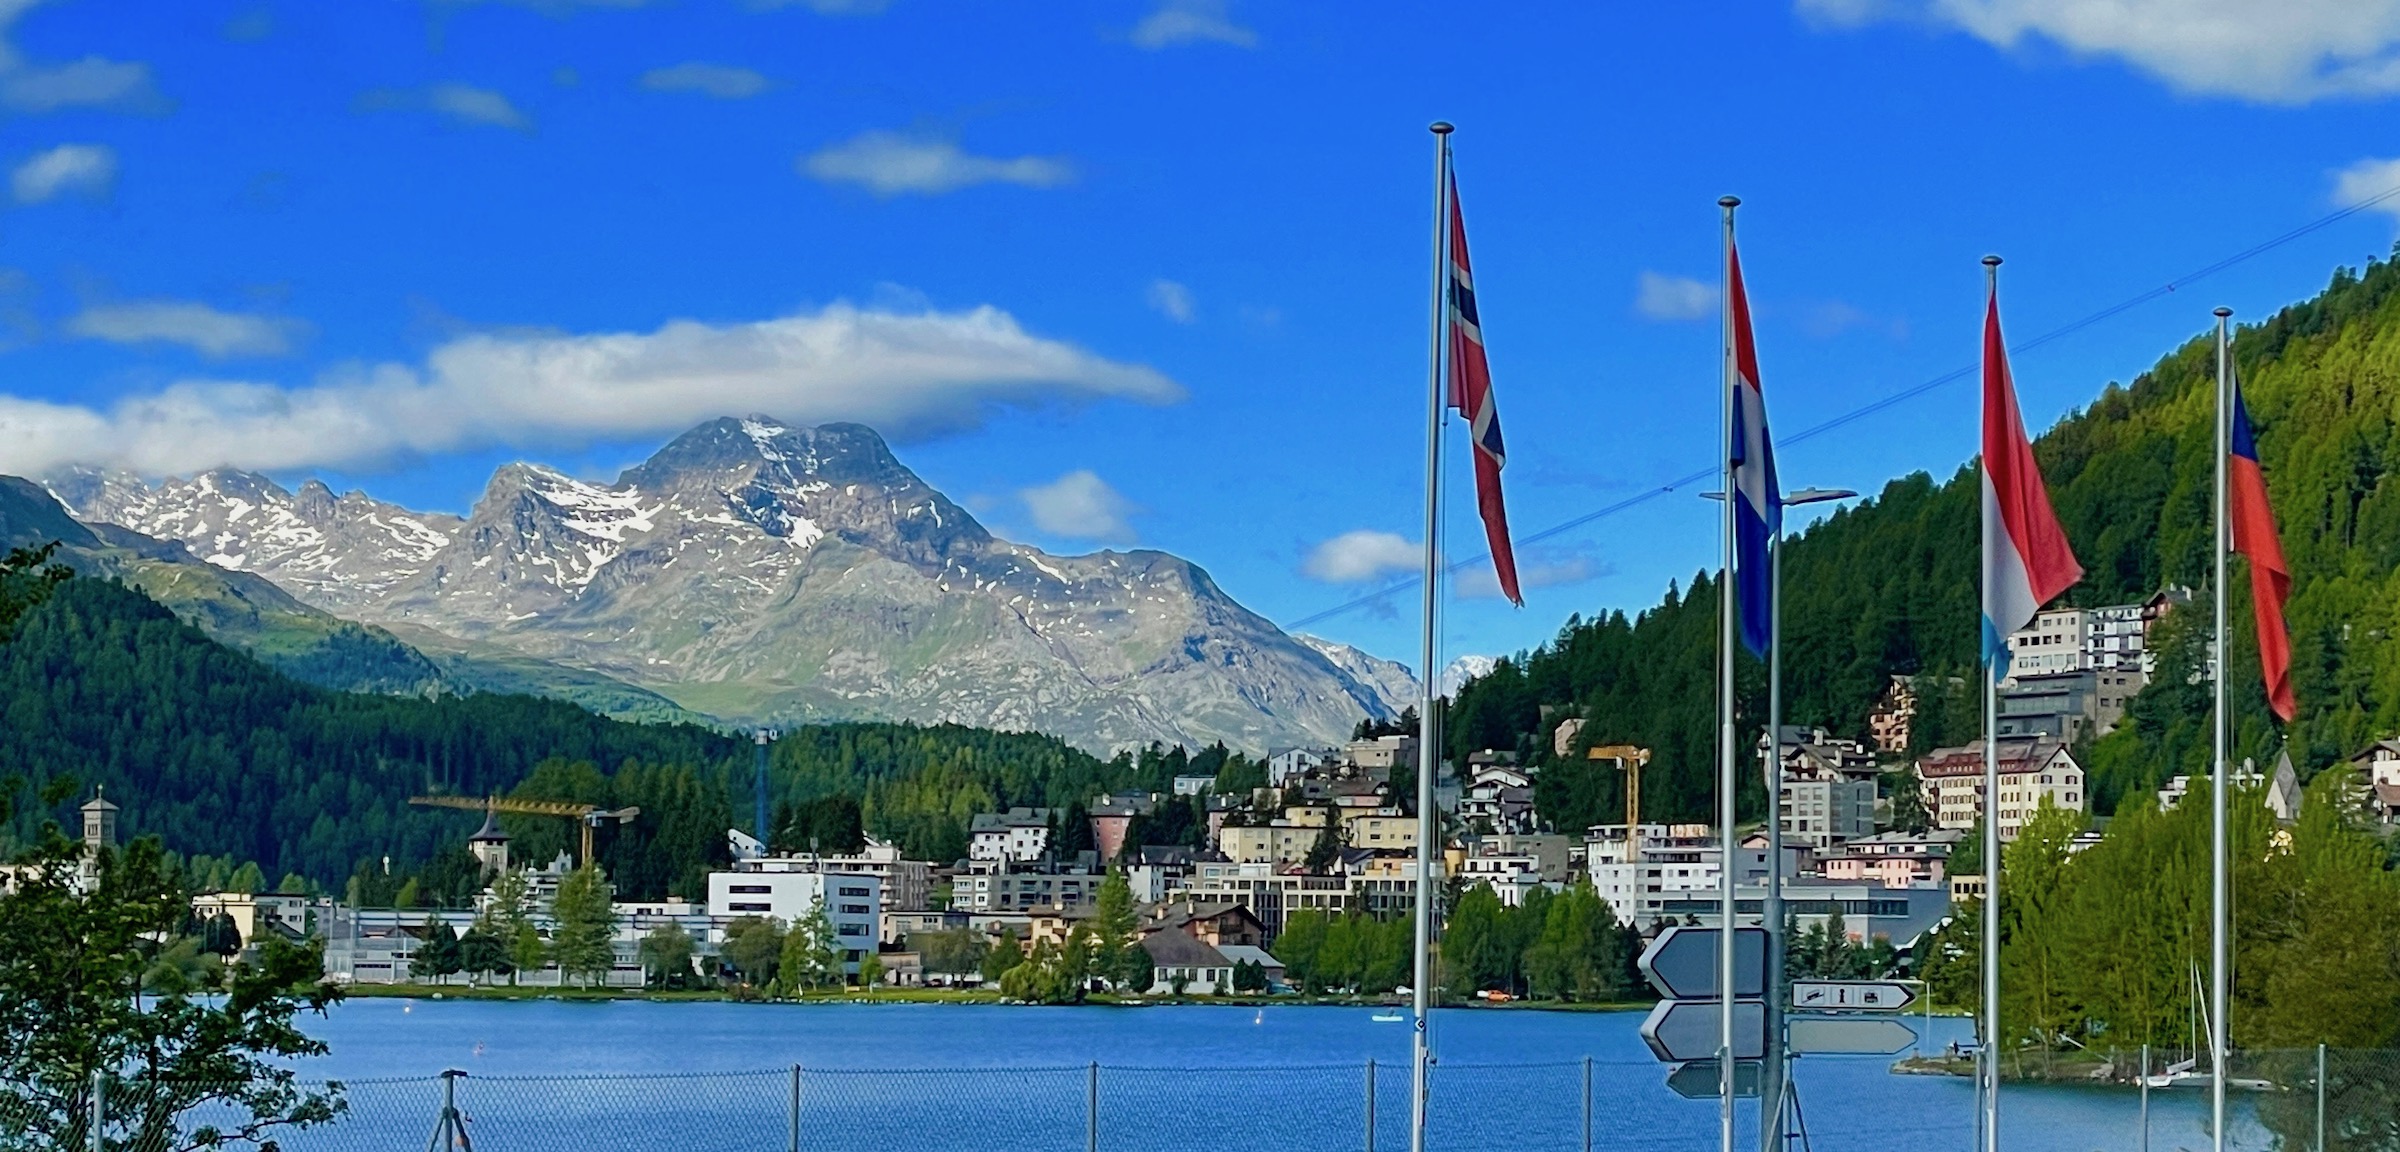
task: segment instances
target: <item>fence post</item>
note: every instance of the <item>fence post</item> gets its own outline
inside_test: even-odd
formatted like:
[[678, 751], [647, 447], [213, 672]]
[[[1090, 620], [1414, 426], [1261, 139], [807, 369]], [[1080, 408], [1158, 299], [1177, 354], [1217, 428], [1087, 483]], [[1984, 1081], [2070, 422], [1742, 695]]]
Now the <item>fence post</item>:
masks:
[[1098, 1152], [1099, 1138], [1098, 1110], [1099, 1104], [1099, 1064], [1095, 1061], [1088, 1065], [1087, 1084], [1087, 1152]]
[[1587, 1055], [1583, 1061], [1581, 1112], [1581, 1131], [1583, 1152], [1593, 1152], [1593, 1059]]
[[105, 1080], [103, 1070], [94, 1067], [90, 1080], [90, 1107], [88, 1141], [89, 1152], [104, 1152], [104, 1126], [106, 1121], [105, 1100]]
[[2146, 1043], [2141, 1046], [2140, 1066], [2137, 1078], [2139, 1084], [2140, 1106], [2140, 1152], [2149, 1152], [2149, 1094], [2150, 1084], [2148, 1071], [2150, 1064], [2150, 1045]]
[[1366, 1061], [1365, 1074], [1365, 1152], [1376, 1152], [1376, 1061], [1371, 1058]]
[[791, 1066], [789, 1088], [790, 1092], [788, 1143], [788, 1152], [800, 1152], [801, 1135], [802, 1083], [802, 1066], [796, 1063]]
[[2316, 1100], [2316, 1135], [2315, 1152], [2325, 1152], [2327, 1145], [2327, 1045], [2319, 1043], [2317, 1053]]

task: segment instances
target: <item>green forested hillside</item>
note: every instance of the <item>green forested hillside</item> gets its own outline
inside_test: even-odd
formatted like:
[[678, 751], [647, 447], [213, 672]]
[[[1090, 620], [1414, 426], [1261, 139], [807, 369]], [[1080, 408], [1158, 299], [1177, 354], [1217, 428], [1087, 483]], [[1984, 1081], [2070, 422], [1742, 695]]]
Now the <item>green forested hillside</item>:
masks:
[[[2337, 274], [2322, 295], [2239, 331], [2234, 350], [2295, 583], [2290, 612], [2301, 717], [2287, 735], [2304, 776], [2400, 728], [2400, 365], [2400, 263], [2381, 261]], [[1785, 568], [1786, 720], [1862, 736], [1867, 711], [1891, 674], [1924, 675], [1931, 686], [1971, 668], [1976, 655], [1978, 476], [1971, 466], [1941, 482], [1917, 473], [1821, 523], [1790, 543]], [[1570, 620], [1553, 643], [1510, 660], [1462, 690], [1452, 710], [1449, 741], [1454, 753], [1495, 745], [1546, 758], [1559, 704], [1591, 718], [1586, 742], [1639, 741], [1659, 751], [1644, 785], [1645, 811], [1673, 818], [1703, 818], [1712, 792], [1714, 585], [1705, 574], [1649, 610]], [[2213, 360], [2210, 339], [2196, 338], [2128, 385], [2109, 384], [2091, 406], [2064, 419], [2035, 443], [2055, 505], [2087, 574], [2063, 602], [2094, 606], [2138, 600], [2168, 583], [2206, 591], [2209, 574]], [[2133, 707], [2134, 720], [2088, 751], [2101, 810], [2205, 759], [2207, 693], [2185, 677], [2203, 656], [2195, 612], [2166, 632], [2161, 674]], [[2238, 750], [2264, 758], [2282, 736], [2259, 691], [2245, 571], [2236, 560], [2231, 610]], [[1619, 809], [1616, 779], [1583, 769], [1579, 759], [1543, 776], [1543, 807], [1567, 826]], [[1920, 742], [1973, 737], [1975, 702], [1934, 700]], [[1742, 710], [1750, 725], [1764, 719], [1764, 672], [1744, 667]], [[1974, 419], [1963, 393], [1945, 419]]]
[[[402, 868], [428, 858], [460, 836], [457, 816], [405, 807], [411, 793], [507, 791], [544, 758], [561, 757], [598, 762], [714, 763], [733, 753], [733, 741], [695, 726], [651, 727], [610, 722], [570, 705], [521, 697], [479, 695], [435, 700], [331, 692], [296, 681], [209, 640], [153, 601], [117, 583], [81, 578], [64, 581], [18, 621], [0, 651], [0, 771], [39, 786], [60, 775], [107, 788], [129, 835], [158, 834], [175, 851], [256, 861], [269, 877], [293, 873], [330, 883], [350, 874], [358, 862], [388, 855]], [[22, 842], [40, 817], [66, 812], [21, 812], [11, 832]]]
[[[336, 692], [300, 682], [208, 638], [138, 590], [110, 581], [41, 572], [23, 552], [0, 566], [0, 799], [16, 800], [14, 817], [0, 816], [0, 852], [29, 841], [43, 819], [67, 822], [95, 784], [120, 806], [126, 835], [157, 835], [181, 855], [256, 865], [268, 884], [288, 874], [336, 890], [353, 877], [372, 900], [410, 894], [427, 903], [464, 898], [474, 877], [458, 858], [476, 814], [406, 806], [412, 793], [501, 794], [642, 808], [639, 820], [600, 836], [601, 861], [627, 896], [698, 895], [700, 873], [726, 859], [725, 829], [750, 825], [753, 759], [748, 739], [696, 726], [626, 724], [556, 701], [492, 694], [423, 698]], [[1103, 762], [1052, 737], [945, 726], [842, 724], [799, 728], [775, 742], [769, 784], [778, 810], [846, 796], [864, 815], [864, 827], [933, 860], [962, 856], [971, 815], [1012, 804], [1064, 806], [1119, 787], [1165, 791], [1174, 774], [1224, 772], [1247, 781], [1257, 766], [1224, 750], [1149, 749]], [[566, 821], [509, 817], [519, 859], [544, 860], [572, 843]], [[52, 806], [28, 802], [62, 777], [76, 781], [73, 798]]]

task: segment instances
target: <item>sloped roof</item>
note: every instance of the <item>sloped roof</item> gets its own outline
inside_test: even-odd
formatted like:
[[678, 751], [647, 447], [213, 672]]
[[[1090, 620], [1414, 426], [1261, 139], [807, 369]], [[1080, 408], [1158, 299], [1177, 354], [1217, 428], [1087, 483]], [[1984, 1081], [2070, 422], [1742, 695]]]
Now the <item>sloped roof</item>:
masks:
[[1156, 967], [1229, 967], [1231, 963], [1220, 950], [1186, 933], [1169, 931], [1152, 933], [1142, 938], [1141, 945]]

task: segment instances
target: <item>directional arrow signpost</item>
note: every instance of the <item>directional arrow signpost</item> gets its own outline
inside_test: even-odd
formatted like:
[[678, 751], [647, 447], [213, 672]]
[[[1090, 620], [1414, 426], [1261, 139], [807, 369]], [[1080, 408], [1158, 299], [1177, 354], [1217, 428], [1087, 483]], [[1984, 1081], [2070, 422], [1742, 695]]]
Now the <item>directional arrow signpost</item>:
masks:
[[[1716, 1060], [1680, 1064], [1670, 1073], [1667, 1083], [1671, 1090], [1686, 1099], [1718, 1099], [1721, 1093], [1720, 1071]], [[1756, 1098], [1760, 1095], [1763, 1065], [1760, 1061], [1746, 1060], [1736, 1062], [1736, 1098]]]
[[1899, 982], [1802, 980], [1791, 983], [1790, 1007], [1798, 1011], [1835, 1011], [1898, 1012], [1915, 1001], [1917, 994], [1913, 987]]
[[[1713, 1099], [1721, 1097], [1723, 1069], [1719, 1061], [1723, 1007], [1719, 987], [1721, 937], [1716, 928], [1676, 926], [1659, 933], [1640, 957], [1641, 972], [1663, 998], [1643, 1023], [1640, 1034], [1659, 1060], [1677, 1065], [1667, 1078], [1670, 1089], [1689, 1099]], [[1734, 1093], [1737, 1097], [1759, 1097], [1767, 1028], [1766, 1013], [1767, 932], [1760, 928], [1743, 927], [1735, 930]]]
[[[1639, 962], [1642, 973], [1662, 996], [1676, 1000], [1714, 1000], [1718, 998], [1719, 938], [1716, 928], [1677, 926], [1662, 931], [1645, 950]], [[1736, 930], [1736, 998], [1763, 997], [1767, 933], [1763, 928], [1745, 927]]]
[[1914, 1031], [1895, 1020], [1870, 1017], [1791, 1017], [1786, 1025], [1790, 1051], [1797, 1054], [1892, 1054], [1907, 1049], [1917, 1040]]
[[[1708, 1061], [1713, 1069], [1721, 1040], [1720, 1003], [1716, 1001], [1666, 1000], [1657, 1004], [1641, 1026], [1640, 1034], [1660, 1061], [1671, 1062]], [[1737, 1000], [1734, 1005], [1735, 1055], [1738, 1060], [1757, 1060], [1764, 1056], [1765, 1024], [1765, 1004], [1757, 1000]]]

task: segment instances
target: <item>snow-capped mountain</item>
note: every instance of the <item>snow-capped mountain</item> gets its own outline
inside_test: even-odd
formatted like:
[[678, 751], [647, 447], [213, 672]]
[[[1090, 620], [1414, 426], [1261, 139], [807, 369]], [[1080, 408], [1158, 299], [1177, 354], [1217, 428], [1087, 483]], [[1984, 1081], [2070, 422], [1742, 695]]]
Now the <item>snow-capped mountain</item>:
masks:
[[1405, 669], [1336, 644], [1290, 636], [1226, 596], [1197, 565], [1151, 550], [1056, 556], [1000, 539], [901, 464], [873, 430], [849, 423], [797, 429], [757, 416], [703, 423], [606, 485], [527, 463], [500, 468], [467, 518], [418, 513], [311, 483], [293, 494], [257, 475], [223, 470], [156, 485], [83, 468], [51, 480], [51, 488], [78, 516], [181, 542], [212, 564], [265, 576], [304, 601], [362, 620], [429, 630], [641, 684], [693, 710], [741, 723], [840, 718], [885, 718], [1041, 730], [1099, 750], [1158, 740], [1252, 748], [1341, 740], [1361, 716], [1389, 717], [1416, 690]]
[[1439, 682], [1439, 690], [1443, 696], [1453, 696], [1470, 680], [1490, 674], [1497, 666], [1497, 658], [1489, 655], [1467, 654], [1456, 657], [1444, 667]]
[[418, 514], [353, 492], [337, 497], [321, 481], [306, 481], [295, 494], [256, 474], [224, 469], [151, 487], [128, 473], [78, 467], [50, 478], [48, 487], [80, 520], [126, 526], [153, 537], [181, 541], [195, 556], [225, 569], [257, 573], [321, 608], [343, 614], [382, 597], [394, 583], [420, 569], [448, 543], [462, 521], [448, 514]]
[[1406, 665], [1374, 656], [1352, 646], [1309, 634], [1295, 633], [1294, 638], [1317, 652], [1354, 679], [1373, 688], [1380, 698], [1387, 713], [1394, 715], [1417, 704], [1422, 690], [1418, 680]]

